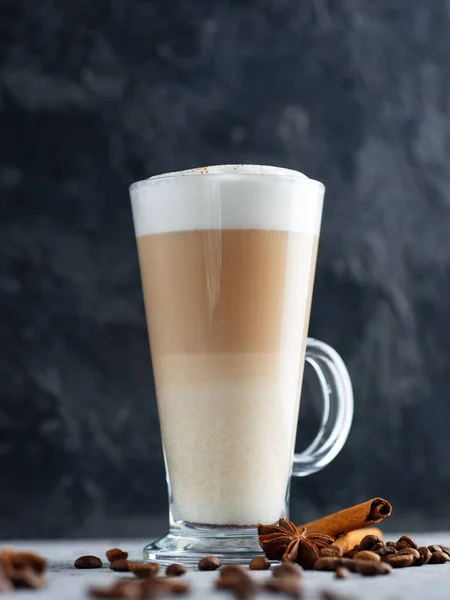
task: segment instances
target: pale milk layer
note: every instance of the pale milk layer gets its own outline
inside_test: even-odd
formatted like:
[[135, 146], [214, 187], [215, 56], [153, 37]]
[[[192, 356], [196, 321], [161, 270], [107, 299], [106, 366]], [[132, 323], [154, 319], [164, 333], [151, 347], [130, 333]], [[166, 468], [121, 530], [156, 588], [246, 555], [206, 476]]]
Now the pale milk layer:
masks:
[[[198, 366], [210, 362], [212, 357], [195, 356], [170, 358], [166, 368], [175, 359], [177, 372], [188, 372], [191, 366], [196, 365], [197, 376], [192, 383], [176, 381], [169, 385], [159, 385], [158, 401], [164, 448], [170, 475], [174, 519], [197, 523], [223, 525], [253, 525], [258, 522], [275, 523], [284, 513], [286, 492], [292, 465], [292, 459], [297, 422], [302, 372], [299, 372], [298, 355], [290, 373], [295, 379], [286, 378], [286, 369], [280, 368], [280, 356], [265, 357], [271, 372], [255, 376], [255, 360], [260, 361], [259, 357], [242, 355], [240, 359], [244, 373], [247, 360], [249, 378], [211, 381], [199, 378]], [[226, 357], [216, 357], [222, 369], [227, 362]], [[180, 369], [180, 362], [185, 361], [185, 368]]]
[[320, 230], [324, 187], [321, 183], [311, 179], [296, 171], [274, 167], [254, 165], [218, 165], [156, 176], [132, 185], [130, 190], [136, 236], [181, 231], [220, 229], [261, 229], [309, 233], [318, 235]]

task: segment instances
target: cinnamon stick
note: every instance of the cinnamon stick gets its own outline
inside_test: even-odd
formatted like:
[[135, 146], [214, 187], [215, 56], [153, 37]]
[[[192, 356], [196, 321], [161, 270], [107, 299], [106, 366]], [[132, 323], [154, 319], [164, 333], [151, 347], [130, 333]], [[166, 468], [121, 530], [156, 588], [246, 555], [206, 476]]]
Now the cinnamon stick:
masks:
[[333, 542], [333, 546], [337, 546], [341, 548], [344, 554], [353, 548], [360, 543], [363, 538], [368, 535], [373, 535], [377, 536], [381, 540], [383, 540], [383, 534], [380, 529], [373, 527], [366, 528], [354, 530], [340, 537]]
[[306, 527], [308, 534], [315, 533], [321, 533], [336, 537], [342, 535], [346, 534], [351, 531], [374, 525], [380, 522], [391, 514], [392, 508], [389, 502], [381, 498], [375, 498], [365, 502], [337, 512], [323, 518], [297, 527], [300, 532]]

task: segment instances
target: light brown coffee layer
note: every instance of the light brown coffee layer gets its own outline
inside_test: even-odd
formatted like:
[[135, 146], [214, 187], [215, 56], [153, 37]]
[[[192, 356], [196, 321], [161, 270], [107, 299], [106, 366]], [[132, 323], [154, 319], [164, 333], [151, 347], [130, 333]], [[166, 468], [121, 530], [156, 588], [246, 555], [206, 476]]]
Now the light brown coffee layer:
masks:
[[137, 239], [149, 331], [153, 357], [159, 353], [248, 352], [274, 353], [282, 350], [288, 338], [302, 336], [308, 322], [318, 239], [316, 235], [278, 231], [252, 230], [212, 230], [179, 232], [143, 236]]

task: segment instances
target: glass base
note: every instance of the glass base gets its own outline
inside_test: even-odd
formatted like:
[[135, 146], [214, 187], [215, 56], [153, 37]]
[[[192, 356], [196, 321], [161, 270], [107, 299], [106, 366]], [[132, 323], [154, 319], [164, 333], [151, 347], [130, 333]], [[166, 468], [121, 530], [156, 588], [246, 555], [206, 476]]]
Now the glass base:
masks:
[[189, 566], [196, 566], [202, 558], [213, 555], [218, 557], [223, 564], [248, 564], [253, 557], [263, 554], [258, 542], [257, 529], [252, 527], [224, 527], [184, 525], [181, 529], [171, 529], [168, 535], [146, 546], [143, 551], [144, 559], [148, 561], [157, 562], [162, 565], [167, 565], [174, 562]]

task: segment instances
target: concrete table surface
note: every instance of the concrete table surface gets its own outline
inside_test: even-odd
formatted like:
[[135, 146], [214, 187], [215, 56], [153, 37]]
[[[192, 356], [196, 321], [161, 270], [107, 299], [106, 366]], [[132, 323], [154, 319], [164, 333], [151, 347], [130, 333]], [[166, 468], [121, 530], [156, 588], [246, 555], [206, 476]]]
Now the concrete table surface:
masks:
[[[36, 591], [19, 591], [9, 594], [2, 594], [2, 600], [32, 600], [79, 600], [88, 598], [87, 589], [90, 585], [108, 585], [125, 573], [114, 573], [107, 566], [105, 555], [106, 550], [113, 547], [119, 547], [129, 552], [130, 558], [139, 561], [144, 541], [113, 540], [57, 541], [0, 542], [0, 547], [9, 547], [37, 552], [49, 560], [46, 588]], [[450, 600], [450, 563], [442, 565], [428, 565], [421, 567], [394, 570], [392, 574], [387, 576], [369, 577], [353, 575], [347, 580], [336, 580], [332, 573], [312, 572], [305, 572], [303, 579], [304, 600], [319, 600], [323, 590], [333, 591], [344, 600], [409, 600], [413, 599]], [[191, 583], [192, 594], [187, 597], [197, 600], [209, 598], [219, 598], [226, 600], [233, 597], [226, 592], [216, 592], [213, 586], [218, 572], [199, 572], [191, 569], [183, 578]], [[97, 555], [105, 561], [105, 565], [102, 569], [88, 570], [76, 570], [72, 564], [77, 557], [85, 554]], [[412, 535], [420, 545], [439, 544], [450, 545], [450, 532], [435, 533]], [[253, 576], [258, 580], [263, 581], [270, 576], [270, 572], [253, 572]], [[262, 593], [256, 597], [264, 599], [281, 597]], [[386, 539], [398, 539], [400, 534], [387, 534]]]

